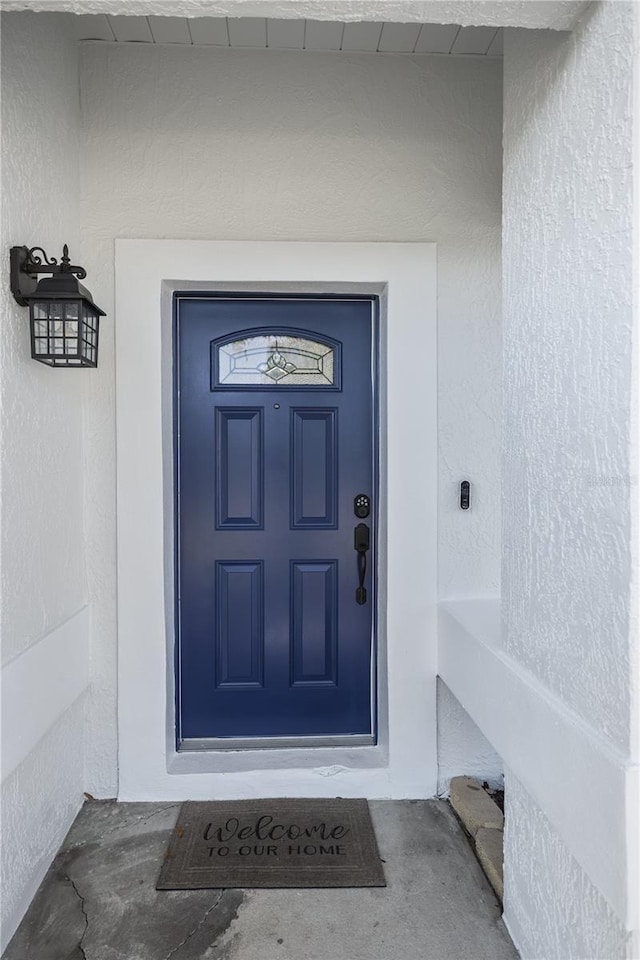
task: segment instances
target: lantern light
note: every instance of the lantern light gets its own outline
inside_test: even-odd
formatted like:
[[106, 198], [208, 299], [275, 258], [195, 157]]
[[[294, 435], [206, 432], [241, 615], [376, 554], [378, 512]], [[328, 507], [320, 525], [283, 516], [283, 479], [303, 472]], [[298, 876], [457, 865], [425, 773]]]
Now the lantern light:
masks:
[[[95, 303], [91, 294], [79, 281], [87, 276], [84, 268], [71, 264], [66, 243], [59, 263], [56, 258], [49, 258], [41, 247], [16, 246], [11, 248], [11, 291], [18, 304], [29, 307], [32, 358], [53, 367], [97, 367], [99, 318], [106, 315]], [[37, 281], [38, 274], [51, 274], [45, 278]]]

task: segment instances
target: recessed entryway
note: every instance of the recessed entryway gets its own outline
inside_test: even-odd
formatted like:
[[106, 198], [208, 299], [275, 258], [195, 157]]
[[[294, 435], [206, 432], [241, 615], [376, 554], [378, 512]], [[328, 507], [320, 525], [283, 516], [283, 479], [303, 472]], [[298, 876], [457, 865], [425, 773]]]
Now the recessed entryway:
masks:
[[[236, 798], [262, 796], [430, 797], [436, 790], [436, 299], [435, 244], [122, 241], [116, 243], [117, 328], [119, 695], [120, 800]], [[337, 626], [345, 616], [361, 640], [357, 664], [335, 662], [345, 681], [352, 666], [351, 687], [340, 714], [319, 701], [339, 695], [325, 631], [325, 660], [302, 665], [290, 656], [278, 679], [293, 693], [316, 697], [319, 714], [309, 727], [273, 726], [273, 716], [262, 714], [263, 726], [220, 727], [223, 737], [289, 736], [288, 742], [263, 749], [255, 742], [234, 750], [216, 750], [216, 727], [190, 727], [185, 736], [205, 749], [176, 749], [176, 653], [174, 311], [176, 293], [194, 314], [211, 311], [210, 298], [242, 297], [252, 317], [227, 317], [225, 329], [205, 329], [193, 351], [202, 358], [195, 379], [202, 384], [203, 404], [217, 407], [211, 428], [223, 464], [229, 430], [243, 434], [246, 454], [259, 462], [262, 441], [265, 469], [278, 469], [267, 495], [278, 498], [278, 483], [292, 478], [276, 453], [283, 442], [304, 443], [317, 461], [324, 438], [325, 475], [332, 459], [332, 430], [339, 445], [334, 450], [349, 468], [344, 490], [330, 475], [324, 504], [292, 501], [288, 494], [268, 505], [251, 485], [243, 503], [209, 497], [212, 555], [205, 561], [222, 594], [231, 572], [238, 575], [237, 586], [248, 591], [237, 612], [259, 597], [261, 546], [240, 544], [249, 529], [258, 538], [266, 505], [280, 512], [280, 528], [306, 539], [286, 546], [283, 582], [266, 630], [280, 623], [276, 646], [297, 621], [285, 594], [314, 572], [315, 584], [340, 593]], [[251, 364], [240, 334], [284, 336], [286, 325], [301, 332], [294, 348], [321, 354], [314, 361], [326, 382], [301, 392], [281, 378], [295, 361], [267, 352], [254, 367], [261, 377], [281, 363], [269, 397], [264, 384], [232, 383], [239, 366]], [[225, 622], [212, 619], [208, 637], [220, 633], [220, 675], [253, 694], [266, 666], [256, 654], [261, 644], [247, 645], [245, 663], [223, 663]], [[214, 450], [194, 439], [191, 455], [197, 497], [214, 486], [200, 471], [199, 457]], [[366, 570], [355, 546], [355, 528], [369, 520], [370, 542]], [[357, 495], [370, 497], [370, 517], [356, 516]], [[324, 741], [296, 748], [289, 737], [306, 734]], [[268, 320], [256, 302], [256, 296], [272, 298]], [[191, 670], [197, 681], [213, 672], [202, 662]], [[309, 460], [304, 468], [309, 478], [320, 465]], [[235, 715], [245, 723], [243, 704]], [[220, 399], [232, 388], [230, 403]]]

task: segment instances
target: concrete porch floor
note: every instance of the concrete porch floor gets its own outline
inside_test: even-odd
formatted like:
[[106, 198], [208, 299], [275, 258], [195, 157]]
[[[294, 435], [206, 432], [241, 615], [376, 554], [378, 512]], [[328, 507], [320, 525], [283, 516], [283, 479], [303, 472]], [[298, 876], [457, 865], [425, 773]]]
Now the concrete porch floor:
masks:
[[331, 889], [155, 891], [155, 883], [180, 804], [120, 803], [105, 801], [85, 803], [4, 956], [4, 960], [392, 960], [512, 960], [518, 956], [501, 921], [499, 905], [448, 805], [442, 801], [373, 801], [370, 805], [381, 857], [384, 861], [388, 888]]

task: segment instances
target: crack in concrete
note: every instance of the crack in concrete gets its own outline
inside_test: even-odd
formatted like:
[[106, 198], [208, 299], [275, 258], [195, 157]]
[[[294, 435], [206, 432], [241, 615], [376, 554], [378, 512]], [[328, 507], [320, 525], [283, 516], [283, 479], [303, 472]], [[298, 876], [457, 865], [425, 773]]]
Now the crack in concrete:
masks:
[[226, 891], [223, 889], [214, 903], [208, 908], [203, 917], [198, 923], [176, 947], [172, 949], [165, 959], [166, 960], [171, 960], [175, 955], [198, 931], [202, 927], [213, 910], [218, 906], [221, 901], [223, 896]]
[[88, 930], [89, 924], [89, 919], [85, 907], [85, 898], [80, 893], [74, 881], [67, 872], [66, 876], [80, 902], [81, 909], [85, 922], [85, 927], [78, 944], [78, 948], [84, 960], [88, 960], [86, 953], [83, 946], [83, 942]]
[[142, 815], [127, 823], [118, 825], [107, 831], [98, 838], [95, 842], [99, 842], [105, 838], [120, 830], [127, 829], [138, 823], [144, 823], [168, 810], [178, 807], [180, 804], [174, 803], [163, 807], [148, 814]]
[[106, 838], [119, 831], [127, 829], [139, 823], [144, 823], [157, 816], [167, 811], [180, 806], [180, 803], [172, 803], [148, 814], [142, 815], [128, 822], [117, 824], [97, 837], [87, 839], [76, 842], [68, 849], [72, 850], [80, 848], [88, 844], [100, 843]]

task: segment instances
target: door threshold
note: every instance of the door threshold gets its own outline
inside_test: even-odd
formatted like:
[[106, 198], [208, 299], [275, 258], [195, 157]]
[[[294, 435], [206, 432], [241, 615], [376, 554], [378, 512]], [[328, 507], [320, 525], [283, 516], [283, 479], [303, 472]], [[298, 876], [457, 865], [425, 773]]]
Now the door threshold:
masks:
[[186, 738], [179, 741], [178, 751], [182, 753], [193, 751], [224, 751], [307, 748], [348, 747], [366, 747], [375, 745], [375, 740], [372, 734], [360, 735], [302, 737], [231, 738]]

